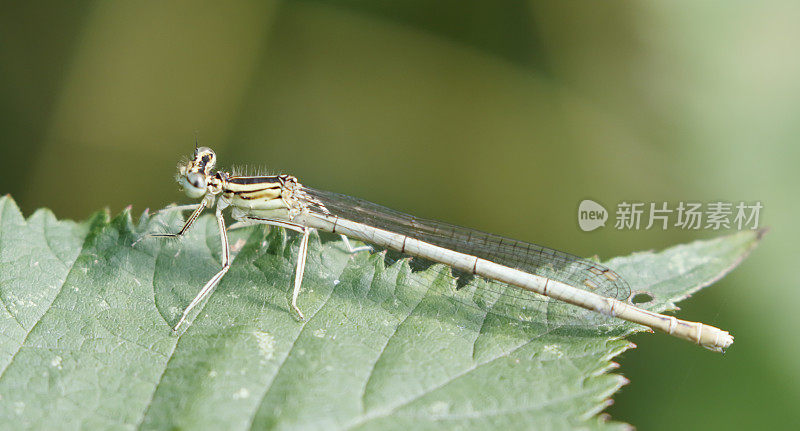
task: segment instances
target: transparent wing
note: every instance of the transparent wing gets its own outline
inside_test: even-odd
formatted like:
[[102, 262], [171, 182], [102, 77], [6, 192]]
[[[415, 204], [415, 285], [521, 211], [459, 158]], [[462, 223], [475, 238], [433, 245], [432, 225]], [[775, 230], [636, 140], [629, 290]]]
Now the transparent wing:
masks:
[[[304, 187], [303, 191], [310, 197], [307, 201], [312, 211], [327, 212], [346, 219], [409, 236], [439, 246], [475, 256], [517, 269], [545, 277], [605, 296], [627, 301], [631, 293], [630, 287], [624, 279], [612, 270], [599, 263], [570, 254], [533, 244], [446, 223], [416, 217], [360, 199], [341, 194]], [[461, 301], [522, 321], [562, 321], [566, 318], [576, 324], [580, 321], [594, 325], [609, 321], [605, 316], [562, 303], [516, 287], [490, 280], [472, 281], [472, 274], [453, 273], [461, 279], [459, 286], [467, 288], [457, 294]], [[400, 254], [390, 254], [387, 259], [396, 260]], [[439, 265], [438, 271], [450, 270]], [[428, 266], [424, 262], [417, 268]], [[416, 263], [422, 259], [415, 258]]]

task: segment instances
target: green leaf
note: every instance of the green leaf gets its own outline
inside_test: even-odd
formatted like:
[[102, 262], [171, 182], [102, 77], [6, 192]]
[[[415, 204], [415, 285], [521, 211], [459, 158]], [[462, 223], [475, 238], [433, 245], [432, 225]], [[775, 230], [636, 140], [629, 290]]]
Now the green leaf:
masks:
[[[386, 267], [380, 254], [348, 254], [335, 238], [312, 237], [300, 305], [307, 317], [301, 323], [287, 308], [298, 241], [281, 230], [247, 229], [233, 232], [230, 239], [238, 253], [229, 273], [180, 334], [170, 329], [195, 293], [219, 268], [219, 240], [213, 217], [201, 217], [185, 238], [176, 241], [138, 240], [147, 232], [175, 229], [181, 225], [177, 215], [150, 217], [145, 214], [135, 225], [127, 211], [111, 220], [103, 212], [80, 224], [57, 220], [44, 209], [25, 220], [9, 196], [0, 198], [0, 323], [0, 421], [6, 428], [65, 429], [434, 429], [624, 428], [597, 415], [626, 379], [608, 372], [615, 365], [609, 360], [632, 346], [623, 337], [642, 328], [619, 321], [608, 331], [564, 327], [551, 330], [510, 321], [458, 303], [454, 280], [436, 267], [413, 273], [405, 259]], [[648, 306], [659, 311], [726, 274], [755, 246], [762, 232], [743, 232], [712, 240], [674, 247], [661, 253], [640, 253], [608, 261], [637, 290], [649, 291], [655, 298]]]

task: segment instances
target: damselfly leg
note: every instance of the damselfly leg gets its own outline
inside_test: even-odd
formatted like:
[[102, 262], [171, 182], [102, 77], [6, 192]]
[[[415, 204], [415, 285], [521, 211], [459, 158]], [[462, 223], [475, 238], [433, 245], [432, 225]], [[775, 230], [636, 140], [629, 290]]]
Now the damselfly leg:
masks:
[[347, 249], [349, 253], [353, 254], [362, 251], [371, 251], [372, 247], [368, 245], [361, 246], [357, 247], [353, 247], [350, 242], [347, 236], [344, 235], [340, 235], [341, 238]]
[[168, 207], [158, 212], [171, 211], [179, 211], [194, 210], [190, 217], [189, 217], [180, 231], [174, 234], [164, 233], [149, 234], [150, 237], [171, 237], [173, 238], [182, 236], [197, 219], [202, 212], [206, 208], [207, 202], [204, 200], [198, 204], [186, 205], [172, 207]]
[[301, 233], [302, 237], [297, 260], [294, 283], [291, 301], [291, 307], [300, 319], [304, 321], [304, 316], [297, 304], [298, 297], [301, 286], [305, 268], [307, 254], [308, 242], [311, 229], [298, 224], [283, 220], [261, 218], [252, 216], [242, 216], [239, 221], [245, 226], [255, 224], [263, 224], [281, 227]]
[[[215, 216], [217, 220], [222, 246], [222, 267], [219, 272], [214, 275], [204, 286], [183, 312], [178, 322], [173, 329], [177, 331], [182, 324], [186, 319], [193, 308], [203, 301], [210, 294], [221, 279], [228, 271], [230, 267], [230, 248], [224, 220], [222, 213], [222, 209], [218, 207], [215, 212]], [[176, 236], [182, 234], [190, 223], [187, 223], [181, 233], [174, 235]]]

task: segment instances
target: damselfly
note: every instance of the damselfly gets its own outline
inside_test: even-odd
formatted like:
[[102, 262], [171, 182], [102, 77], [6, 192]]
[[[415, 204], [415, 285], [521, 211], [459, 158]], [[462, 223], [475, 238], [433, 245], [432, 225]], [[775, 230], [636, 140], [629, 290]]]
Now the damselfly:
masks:
[[[230, 268], [232, 256], [226, 230], [256, 224], [276, 226], [299, 232], [301, 238], [290, 305], [302, 320], [303, 315], [297, 304], [303, 278], [310, 233], [314, 230], [340, 234], [349, 251], [356, 252], [365, 249], [351, 247], [348, 237], [405, 254], [444, 264], [456, 270], [501, 283], [507, 291], [516, 289], [530, 296], [541, 295], [568, 303], [594, 312], [640, 324], [696, 343], [711, 350], [722, 352], [733, 343], [733, 337], [726, 331], [698, 322], [691, 322], [645, 310], [632, 304], [630, 287], [619, 274], [601, 264], [548, 248], [431, 220], [418, 218], [349, 196], [315, 189], [302, 185], [297, 178], [287, 175], [238, 176], [214, 169], [217, 157], [209, 147], [196, 148], [192, 160], [179, 165], [177, 180], [189, 197], [202, 199], [198, 204], [173, 207], [172, 210], [194, 210], [181, 230], [174, 234], [152, 234], [159, 237], [180, 237], [190, 228], [204, 209], [216, 206], [215, 213], [222, 245], [222, 267], [203, 287], [183, 312], [174, 329], [178, 329], [186, 320], [192, 310], [206, 298]], [[223, 211], [229, 207], [235, 223], [226, 228]]]

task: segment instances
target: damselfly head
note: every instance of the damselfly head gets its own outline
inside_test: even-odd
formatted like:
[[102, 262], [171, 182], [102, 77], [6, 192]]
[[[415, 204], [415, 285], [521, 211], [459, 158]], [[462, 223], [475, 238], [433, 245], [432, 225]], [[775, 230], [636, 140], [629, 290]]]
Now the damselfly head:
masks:
[[195, 149], [193, 159], [187, 162], [178, 165], [178, 174], [176, 178], [179, 183], [189, 197], [194, 198], [202, 197], [206, 192], [209, 178], [216, 161], [215, 153], [209, 147], [200, 147]]

